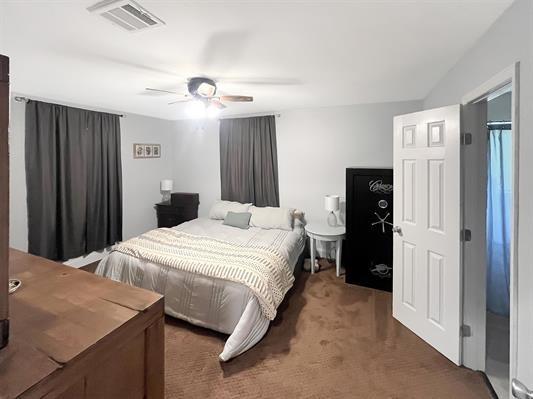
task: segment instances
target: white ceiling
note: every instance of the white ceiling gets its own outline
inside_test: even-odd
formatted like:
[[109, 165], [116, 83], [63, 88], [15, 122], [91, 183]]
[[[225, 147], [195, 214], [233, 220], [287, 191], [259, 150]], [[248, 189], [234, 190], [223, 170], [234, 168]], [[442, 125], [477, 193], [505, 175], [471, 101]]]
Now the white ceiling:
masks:
[[12, 57], [12, 91], [40, 98], [169, 119], [186, 118], [185, 104], [167, 106], [176, 96], [153, 96], [144, 92], [144, 87], [185, 90], [183, 83], [188, 76], [205, 75], [219, 80], [219, 89], [228, 94], [254, 95], [255, 100], [252, 104], [232, 104], [224, 111], [224, 115], [268, 112], [296, 108], [421, 99], [476, 41], [513, 0], [377, 0], [371, 1], [225, 0], [138, 0], [140, 4], [165, 21], [167, 26], [130, 34], [85, 9], [95, 1], [77, 0], [0, 0], [0, 52]]

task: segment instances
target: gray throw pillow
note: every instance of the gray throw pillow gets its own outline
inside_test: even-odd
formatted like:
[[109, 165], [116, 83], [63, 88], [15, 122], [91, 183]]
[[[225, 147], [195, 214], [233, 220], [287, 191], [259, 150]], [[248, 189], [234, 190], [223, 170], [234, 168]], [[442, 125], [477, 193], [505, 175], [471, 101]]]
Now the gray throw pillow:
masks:
[[251, 213], [247, 212], [238, 213], [229, 211], [224, 219], [223, 224], [226, 225], [235, 227], [243, 229], [249, 229], [249, 222], [251, 217]]

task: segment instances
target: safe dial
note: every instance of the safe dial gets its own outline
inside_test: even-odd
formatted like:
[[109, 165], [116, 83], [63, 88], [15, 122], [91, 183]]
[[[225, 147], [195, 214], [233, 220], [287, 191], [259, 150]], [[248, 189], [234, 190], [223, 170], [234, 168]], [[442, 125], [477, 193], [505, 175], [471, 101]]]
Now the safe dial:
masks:
[[388, 202], [385, 200], [381, 200], [378, 202], [378, 206], [382, 209], [384, 209], [388, 207]]

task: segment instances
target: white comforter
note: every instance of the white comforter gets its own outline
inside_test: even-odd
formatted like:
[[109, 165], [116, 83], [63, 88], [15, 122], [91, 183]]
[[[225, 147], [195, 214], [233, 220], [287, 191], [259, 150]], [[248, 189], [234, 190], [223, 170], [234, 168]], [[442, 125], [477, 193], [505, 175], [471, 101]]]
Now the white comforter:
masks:
[[[248, 350], [262, 338], [268, 329], [269, 321], [262, 313], [257, 299], [245, 285], [173, 269], [164, 268], [157, 264], [145, 261], [117, 252], [112, 252], [103, 259], [96, 270], [97, 274], [119, 281], [158, 292], [165, 295], [165, 313], [203, 327], [230, 334], [223, 351], [219, 356], [220, 360], [226, 361]], [[297, 221], [293, 231], [276, 230], [266, 230], [252, 227], [246, 230], [223, 225], [221, 221], [201, 218], [178, 225], [175, 229], [192, 234], [211, 237], [243, 245], [260, 245], [276, 249], [286, 258], [293, 271], [304, 246], [305, 238], [303, 226]]]

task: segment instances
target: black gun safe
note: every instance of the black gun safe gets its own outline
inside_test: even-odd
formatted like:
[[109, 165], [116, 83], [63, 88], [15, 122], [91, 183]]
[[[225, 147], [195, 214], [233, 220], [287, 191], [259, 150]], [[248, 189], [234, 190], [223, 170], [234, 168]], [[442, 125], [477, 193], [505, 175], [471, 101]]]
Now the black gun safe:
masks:
[[346, 238], [344, 251], [346, 255], [346, 282], [387, 291], [392, 291], [393, 232], [393, 173], [392, 169], [381, 169], [347, 168], [346, 173]]

